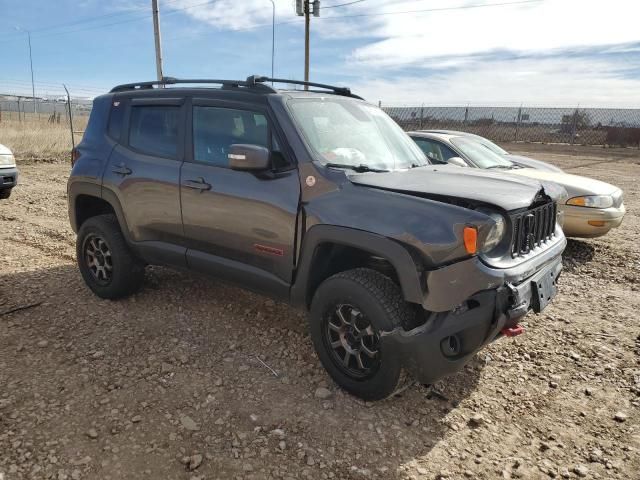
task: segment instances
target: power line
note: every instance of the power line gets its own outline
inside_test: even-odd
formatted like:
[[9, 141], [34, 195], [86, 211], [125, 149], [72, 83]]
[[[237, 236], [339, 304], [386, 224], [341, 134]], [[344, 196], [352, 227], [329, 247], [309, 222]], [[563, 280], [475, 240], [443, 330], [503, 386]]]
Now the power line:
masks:
[[[96, 25], [58, 32], [48, 33], [33, 36], [33, 38], [42, 38], [73, 33], [118, 25], [148, 19], [149, 15], [145, 13], [144, 15], [133, 18], [126, 19], [110, 23]], [[170, 10], [164, 14], [165, 16], [206, 5], [218, 2], [222, 0], [208, 0], [208, 1], [199, 3], [185, 7], [173, 9]], [[15, 39], [12, 38], [8, 38], [4, 39], [0, 39], [1, 42], [11, 41]], [[89, 23], [89, 21], [83, 23]]]
[[453, 7], [447, 7], [413, 10], [386, 12], [363, 14], [341, 15], [334, 15], [327, 17], [320, 17], [325, 20], [330, 19], [346, 18], [367, 17], [392, 15], [416, 13], [447, 11], [471, 9], [493, 7], [518, 5], [523, 4], [540, 3], [545, 0], [520, 0], [516, 1], [487, 4], [475, 4]]
[[[114, 12], [107, 14], [83, 18], [70, 22], [52, 25], [44, 27], [29, 30], [33, 33], [52, 30], [85, 23], [89, 23], [103, 19], [130, 15], [139, 12], [147, 11], [149, 7], [140, 7], [136, 8], [131, 8], [124, 11]], [[181, 0], [168, 0], [163, 4], [171, 4]]]
[[340, 7], [347, 6], [355, 4], [364, 2], [366, 0], [354, 0], [352, 1], [340, 4], [331, 5], [325, 6], [321, 6], [320, 9], [327, 9]]

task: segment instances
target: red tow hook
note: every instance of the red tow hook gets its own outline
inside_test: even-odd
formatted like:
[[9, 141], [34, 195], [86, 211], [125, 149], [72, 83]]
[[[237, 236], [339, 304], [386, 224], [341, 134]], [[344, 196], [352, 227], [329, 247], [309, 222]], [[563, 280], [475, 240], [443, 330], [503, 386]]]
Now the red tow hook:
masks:
[[520, 325], [515, 325], [517, 326], [503, 328], [501, 331], [502, 334], [507, 337], [514, 337], [520, 335], [525, 332], [525, 331], [524, 327]]

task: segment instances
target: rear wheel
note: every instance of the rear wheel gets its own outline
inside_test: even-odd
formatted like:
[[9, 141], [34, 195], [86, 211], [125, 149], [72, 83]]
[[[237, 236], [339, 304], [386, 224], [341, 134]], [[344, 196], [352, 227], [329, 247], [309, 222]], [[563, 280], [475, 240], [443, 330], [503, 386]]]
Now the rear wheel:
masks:
[[13, 189], [2, 189], [4, 190], [0, 190], [0, 199], [7, 199], [10, 197], [12, 190]]
[[405, 379], [400, 359], [381, 339], [380, 332], [393, 330], [408, 320], [410, 312], [398, 286], [389, 278], [374, 270], [360, 268], [339, 273], [325, 280], [316, 291], [312, 303], [310, 317], [311, 322], [310, 329], [314, 346], [323, 365], [335, 382], [351, 394], [366, 400], [378, 400], [386, 398], [402, 387]]
[[134, 293], [141, 287], [144, 276], [144, 265], [136, 258], [127, 245], [120, 229], [117, 219], [114, 215], [100, 215], [91, 218], [82, 224], [77, 237], [77, 259], [80, 271], [87, 286], [97, 295], [102, 298], [113, 299], [125, 297]]

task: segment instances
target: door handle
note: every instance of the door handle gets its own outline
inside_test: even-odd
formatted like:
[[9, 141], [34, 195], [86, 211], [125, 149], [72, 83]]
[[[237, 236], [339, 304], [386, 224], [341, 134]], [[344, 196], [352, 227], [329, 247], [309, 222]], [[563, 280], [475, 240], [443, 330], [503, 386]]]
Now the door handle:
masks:
[[202, 191], [210, 190], [211, 188], [211, 184], [205, 182], [203, 177], [201, 177], [196, 180], [186, 180], [183, 185], [186, 187], [199, 190]]
[[130, 175], [132, 172], [132, 170], [124, 165], [125, 164], [121, 164], [112, 170], [113, 173], [124, 176]]

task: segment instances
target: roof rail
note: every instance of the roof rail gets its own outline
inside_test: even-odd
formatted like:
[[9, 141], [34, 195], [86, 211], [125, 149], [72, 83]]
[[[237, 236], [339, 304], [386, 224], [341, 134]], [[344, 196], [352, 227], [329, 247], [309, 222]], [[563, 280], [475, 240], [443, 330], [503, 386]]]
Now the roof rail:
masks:
[[247, 78], [246, 83], [254, 85], [261, 84], [265, 82], [280, 83], [286, 83], [296, 85], [301, 85], [325, 89], [339, 95], [352, 97], [362, 99], [361, 97], [352, 93], [350, 89], [346, 87], [342, 87], [319, 83], [296, 80], [273, 78], [262, 76], [254, 75]]
[[242, 87], [253, 88], [258, 87], [263, 90], [272, 93], [276, 92], [276, 90], [266, 85], [253, 83], [249, 83], [245, 81], [233, 80], [209, 79], [179, 79], [172, 77], [164, 77], [159, 81], [155, 81], [139, 82], [117, 85], [110, 90], [111, 93], [132, 90], [138, 90], [151, 89], [155, 86], [159, 86], [179, 84], [218, 84], [227, 87], [235, 88]]
[[347, 96], [360, 99], [362, 98], [352, 93], [350, 89], [345, 87], [340, 87], [326, 84], [287, 79], [272, 78], [264, 76], [254, 75], [247, 77], [246, 81], [236, 80], [204, 79], [179, 79], [171, 77], [163, 77], [162, 80], [131, 83], [117, 85], [110, 90], [110, 93], [119, 92], [130, 90], [142, 90], [151, 89], [157, 86], [180, 84], [218, 84], [228, 88], [237, 88], [241, 87], [250, 88], [258, 88], [263, 91], [270, 93], [275, 93], [276, 91], [273, 87], [266, 85], [265, 82], [280, 83], [309, 86], [328, 90], [338, 95]]

